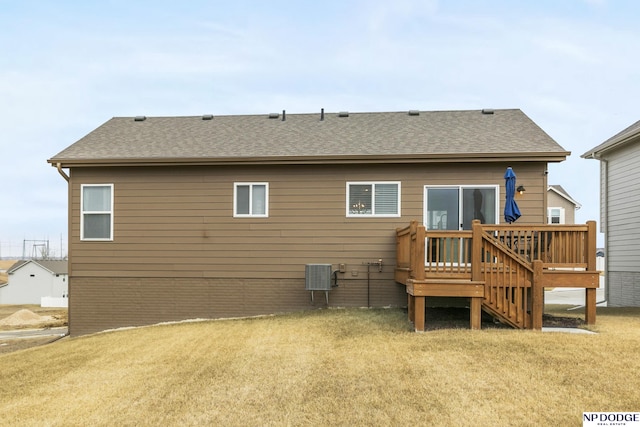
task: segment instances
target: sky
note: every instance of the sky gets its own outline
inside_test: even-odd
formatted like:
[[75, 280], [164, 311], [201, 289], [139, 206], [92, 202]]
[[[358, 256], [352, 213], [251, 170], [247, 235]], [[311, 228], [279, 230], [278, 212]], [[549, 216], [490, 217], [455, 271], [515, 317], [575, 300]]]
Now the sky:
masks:
[[634, 107], [640, 97], [640, 61], [636, 52], [640, 42], [640, 2], [633, 0], [430, 0], [216, 1], [144, 1], [0, 0], [0, 180], [3, 188], [0, 207], [0, 258], [29, 256], [42, 241], [49, 241], [51, 256], [67, 254], [67, 182], [45, 161], [114, 116], [164, 116], [260, 114], [284, 110], [291, 114], [324, 111], [372, 112], [418, 110], [453, 110], [519, 108], [571, 154], [567, 161], [549, 166], [549, 183], [563, 186], [582, 207], [576, 214], [576, 223], [599, 219], [599, 166], [597, 161], [583, 159], [579, 156], [640, 119]]

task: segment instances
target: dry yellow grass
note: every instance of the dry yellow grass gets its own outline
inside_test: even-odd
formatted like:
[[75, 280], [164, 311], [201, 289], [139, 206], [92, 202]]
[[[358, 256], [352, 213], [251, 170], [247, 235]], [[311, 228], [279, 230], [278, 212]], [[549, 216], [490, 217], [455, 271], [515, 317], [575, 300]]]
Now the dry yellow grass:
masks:
[[581, 426], [583, 411], [639, 411], [640, 394], [640, 309], [598, 309], [598, 335], [546, 333], [500, 329], [475, 331], [465, 329], [439, 330], [420, 334], [409, 331], [405, 313], [399, 310], [327, 310], [262, 318], [155, 326], [62, 340], [47, 346], [0, 355], [0, 425], [223, 425], [227, 426], [344, 425], [530, 426], [548, 425]]

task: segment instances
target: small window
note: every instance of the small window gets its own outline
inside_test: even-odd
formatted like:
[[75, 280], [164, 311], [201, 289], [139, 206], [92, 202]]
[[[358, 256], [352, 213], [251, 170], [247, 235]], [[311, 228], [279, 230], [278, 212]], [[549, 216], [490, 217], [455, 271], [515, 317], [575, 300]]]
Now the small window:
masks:
[[268, 183], [235, 183], [234, 188], [234, 217], [268, 217]]
[[352, 182], [347, 184], [347, 217], [362, 216], [393, 217], [400, 217], [400, 182]]
[[564, 224], [565, 222], [565, 213], [564, 208], [548, 208], [548, 221], [546, 221], [550, 224]]
[[81, 240], [113, 240], [113, 184], [85, 184], [81, 186]]

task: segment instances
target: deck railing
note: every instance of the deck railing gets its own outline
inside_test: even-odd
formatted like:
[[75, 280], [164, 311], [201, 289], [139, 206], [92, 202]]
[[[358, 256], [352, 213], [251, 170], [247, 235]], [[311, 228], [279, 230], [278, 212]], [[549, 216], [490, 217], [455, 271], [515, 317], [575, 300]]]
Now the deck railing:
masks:
[[587, 270], [591, 268], [595, 269], [595, 250], [589, 251], [590, 246], [595, 249], [595, 233], [595, 222], [591, 221], [583, 225], [515, 225], [511, 224], [499, 225], [481, 225], [484, 231], [495, 236], [497, 240], [504, 243], [515, 254], [527, 261], [541, 260], [546, 268], [570, 268]]
[[[484, 309], [501, 318], [516, 327], [540, 329], [542, 321], [544, 280], [542, 273], [556, 269], [589, 272], [596, 272], [595, 243], [595, 222], [591, 221], [584, 225], [489, 225], [474, 221], [471, 231], [428, 231], [415, 220], [407, 227], [397, 229], [397, 264], [395, 277], [397, 282], [406, 284], [408, 279], [421, 280], [437, 278], [467, 279], [485, 282]], [[595, 320], [595, 300], [587, 315], [588, 324]], [[589, 298], [595, 298], [595, 292], [591, 293]]]

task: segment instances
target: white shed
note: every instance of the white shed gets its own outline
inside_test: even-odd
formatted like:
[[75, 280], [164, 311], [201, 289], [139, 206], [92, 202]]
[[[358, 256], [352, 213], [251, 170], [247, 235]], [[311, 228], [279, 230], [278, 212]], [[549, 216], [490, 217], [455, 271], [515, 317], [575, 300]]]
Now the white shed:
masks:
[[8, 277], [8, 283], [4, 286], [0, 287], [0, 304], [36, 304], [41, 305], [43, 297], [62, 299], [66, 302], [68, 295], [68, 283], [67, 260], [27, 260], [17, 262], [7, 271]]

